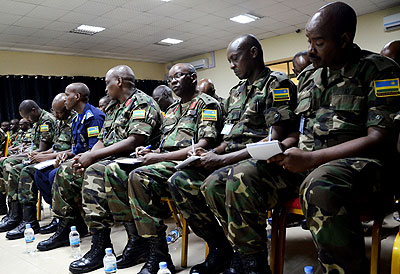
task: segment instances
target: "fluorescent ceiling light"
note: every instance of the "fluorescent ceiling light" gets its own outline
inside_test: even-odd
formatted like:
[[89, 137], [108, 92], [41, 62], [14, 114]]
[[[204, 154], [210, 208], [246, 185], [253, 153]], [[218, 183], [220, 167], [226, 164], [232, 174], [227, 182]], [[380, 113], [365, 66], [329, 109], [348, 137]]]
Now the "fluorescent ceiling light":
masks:
[[258, 19], [259, 19], [259, 17], [249, 14], [243, 14], [241, 15], [240, 15], [230, 18], [230, 20], [236, 22], [244, 24], [252, 22]]
[[163, 2], [170, 2], [172, 0], [160, 0]]
[[70, 32], [78, 33], [82, 34], [91, 35], [98, 33], [106, 29], [102, 27], [91, 26], [89, 25], [81, 25], [79, 26]]
[[162, 40], [158, 43], [164, 44], [168, 44], [171, 45], [178, 44], [184, 41], [181, 40], [172, 38], [167, 38]]

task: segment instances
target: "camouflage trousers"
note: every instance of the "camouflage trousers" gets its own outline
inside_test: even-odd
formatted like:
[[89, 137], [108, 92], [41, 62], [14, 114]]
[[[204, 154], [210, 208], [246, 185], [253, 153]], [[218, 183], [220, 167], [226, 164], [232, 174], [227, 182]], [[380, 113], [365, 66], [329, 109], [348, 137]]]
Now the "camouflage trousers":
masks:
[[134, 165], [128, 165], [120, 164], [113, 162], [106, 166], [105, 171], [105, 179], [106, 195], [108, 202], [109, 207], [113, 216], [114, 220], [118, 222], [133, 222], [133, 218], [129, 202], [128, 191], [128, 176], [129, 172], [133, 169]]
[[83, 216], [82, 201], [82, 188], [83, 176], [74, 174], [72, 167], [72, 161], [68, 161], [61, 164], [58, 169], [54, 179], [51, 192], [52, 192], [52, 208], [54, 215], [60, 218], [68, 219], [72, 219], [79, 215]]
[[161, 201], [161, 198], [166, 198], [171, 197], [168, 185], [168, 180], [176, 171], [175, 167], [178, 162], [172, 161], [167, 161], [145, 166], [136, 169], [129, 174], [128, 187], [129, 202], [131, 207], [137, 230], [139, 235], [146, 238], [151, 237], [156, 237], [165, 234], [166, 226], [163, 221], [165, 219], [169, 217], [171, 213], [167, 203]]
[[12, 157], [7, 157], [4, 162], [2, 168], [2, 174], [5, 181], [5, 186], [6, 192], [9, 198], [13, 201], [17, 201], [18, 199], [18, 188], [20, 173], [23, 168], [27, 166], [26, 164], [23, 164], [23, 160], [27, 159], [26, 158], [25, 156], [10, 156]]
[[186, 168], [175, 173], [169, 180], [169, 188], [173, 199], [176, 206], [184, 216], [194, 233], [206, 241], [220, 241], [222, 237], [225, 239], [224, 232], [207, 205], [203, 195], [200, 190], [200, 188], [204, 180], [210, 173], [209, 171], [190, 168]]
[[0, 160], [0, 193], [5, 195], [6, 193], [6, 184], [5, 180], [6, 181], [3, 176], [3, 167], [5, 159], [6, 159], [8, 158], [4, 158]]
[[369, 265], [365, 253], [364, 237], [360, 220], [360, 214], [362, 210], [374, 208], [374, 211], [383, 211], [387, 203], [382, 201], [390, 201], [392, 197], [384, 198], [386, 190], [382, 182], [388, 182], [383, 176], [383, 168], [381, 164], [374, 160], [362, 158], [347, 158], [333, 161], [320, 166], [311, 172], [306, 178], [301, 186], [300, 193], [301, 205], [318, 251], [318, 258], [323, 268], [325, 273], [369, 273]]
[[106, 195], [105, 176], [105, 170], [106, 166], [112, 163], [112, 160], [103, 160], [91, 165], [86, 169], [82, 185], [82, 201], [83, 209], [85, 214], [84, 218], [86, 223], [91, 231], [104, 228], [109, 228], [113, 226], [114, 222], [108, 203]]
[[245, 254], [251, 254], [259, 252], [267, 252], [266, 217], [267, 210], [271, 209], [278, 205], [298, 196], [298, 190], [301, 183], [305, 176], [302, 174], [297, 174], [291, 173], [274, 164], [267, 164], [266, 161], [259, 161], [251, 159], [242, 161], [236, 164], [221, 168], [217, 170], [207, 177], [201, 187], [201, 190], [211, 210], [219, 220], [222, 225], [229, 240], [235, 251], [239, 251]]
[[36, 204], [38, 197], [38, 190], [34, 180], [34, 177], [36, 170], [33, 166], [34, 165], [29, 165], [24, 167], [21, 171], [19, 176], [18, 191], [18, 199], [22, 205], [36, 205]]

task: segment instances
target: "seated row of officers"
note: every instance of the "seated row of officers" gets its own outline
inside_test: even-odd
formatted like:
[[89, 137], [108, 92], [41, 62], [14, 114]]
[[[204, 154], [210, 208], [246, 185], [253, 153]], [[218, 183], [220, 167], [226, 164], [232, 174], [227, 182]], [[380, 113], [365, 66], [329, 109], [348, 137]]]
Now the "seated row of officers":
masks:
[[[20, 116], [34, 124], [32, 131], [32, 144], [29, 152], [16, 154], [1, 160], [1, 184], [7, 194], [9, 211], [0, 224], [0, 230], [10, 239], [22, 238], [26, 222], [38, 233], [40, 228], [35, 218], [38, 186], [59, 221], [51, 224], [46, 233], [55, 225], [56, 231], [50, 238], [37, 244], [38, 251], [45, 251], [68, 245], [69, 226], [75, 225], [81, 235], [92, 234], [92, 247], [82, 258], [71, 263], [69, 269], [73, 273], [85, 273], [101, 267], [105, 248], [112, 247], [110, 231], [115, 222], [123, 222], [128, 236], [126, 247], [117, 259], [117, 268], [125, 268], [144, 262], [140, 274], [156, 274], [159, 262], [166, 261], [171, 273], [176, 271], [168, 251], [164, 219], [170, 217], [170, 209], [160, 198], [170, 197], [187, 220], [193, 232], [208, 243], [210, 251], [205, 261], [192, 267], [189, 273], [271, 273], [267, 258], [266, 211], [299, 196], [308, 226], [318, 250], [318, 259], [325, 273], [369, 273], [364, 247], [364, 240], [359, 216], [361, 208], [372, 208], [384, 213], [390, 205], [387, 196], [397, 190], [390, 177], [397, 160], [396, 144], [398, 133], [396, 122], [400, 117], [399, 65], [390, 58], [360, 49], [353, 41], [356, 28], [356, 13], [347, 3], [335, 2], [322, 7], [307, 23], [305, 32], [309, 43], [308, 53], [296, 55], [295, 68], [300, 74], [297, 88], [284, 73], [274, 72], [264, 65], [262, 46], [255, 36], [247, 34], [234, 39], [228, 46], [227, 57], [231, 69], [241, 81], [232, 88], [227, 99], [223, 101], [213, 93], [212, 83], [204, 79], [198, 87], [211, 90], [211, 96], [198, 92], [197, 73], [191, 64], [178, 63], [169, 70], [168, 85], [179, 99], [174, 100], [168, 87], [162, 85], [153, 92], [154, 99], [134, 87], [134, 72], [128, 66], [122, 65], [110, 69], [105, 76], [106, 91], [111, 100], [105, 111], [106, 115], [88, 103], [90, 91], [84, 83], [74, 83], [66, 87], [65, 93], [55, 96], [52, 107], [55, 117], [30, 100], [23, 101], [19, 108]], [[251, 159], [245, 144], [268, 140], [280, 140], [285, 152], [265, 161]], [[201, 156], [199, 160], [179, 171], [175, 168], [178, 163], [193, 154]], [[50, 158], [56, 158], [56, 165], [36, 171], [34, 164]], [[140, 163], [136, 165], [118, 163], [118, 159], [129, 157], [134, 151]], [[399, 42], [387, 46], [388, 55], [399, 51]], [[299, 68], [297, 63], [306, 65], [305, 69]]]

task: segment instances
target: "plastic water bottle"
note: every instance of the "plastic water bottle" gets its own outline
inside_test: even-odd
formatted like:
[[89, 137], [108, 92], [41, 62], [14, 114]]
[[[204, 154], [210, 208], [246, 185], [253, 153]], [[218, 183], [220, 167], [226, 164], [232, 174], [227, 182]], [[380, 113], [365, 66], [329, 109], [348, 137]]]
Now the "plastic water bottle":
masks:
[[106, 274], [111, 273], [116, 273], [117, 271], [117, 269], [116, 258], [112, 252], [112, 248], [106, 248], [105, 251], [105, 255], [103, 260], [104, 270]]
[[270, 219], [267, 219], [266, 226], [267, 242], [268, 258], [268, 263], [270, 260], [271, 243], [271, 234], [272, 228], [271, 224], [272, 222], [272, 218], [268, 218]]
[[304, 272], [307, 274], [313, 274], [313, 266], [305, 266], [304, 268]]
[[35, 238], [34, 232], [32, 228], [31, 229], [31, 224], [27, 223], [25, 227], [24, 236], [26, 244], [26, 251], [27, 253], [32, 255], [36, 251], [36, 247], [34, 242]]
[[167, 267], [167, 263], [165, 262], [160, 262], [159, 265], [159, 269], [157, 273], [158, 274], [171, 274], [170, 270]]
[[174, 228], [176, 229], [171, 230], [168, 234], [166, 238], [168, 244], [174, 243], [178, 238], [182, 236], [182, 229], [179, 227]]
[[79, 233], [76, 229], [76, 226], [71, 226], [71, 231], [69, 234], [69, 240], [71, 248], [72, 257], [75, 259], [80, 259], [82, 256], [80, 245], [80, 237]]

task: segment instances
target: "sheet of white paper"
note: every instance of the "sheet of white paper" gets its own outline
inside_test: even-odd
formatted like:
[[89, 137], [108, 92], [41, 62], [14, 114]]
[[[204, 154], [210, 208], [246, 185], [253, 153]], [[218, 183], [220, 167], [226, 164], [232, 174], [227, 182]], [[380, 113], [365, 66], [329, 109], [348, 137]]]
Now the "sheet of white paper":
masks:
[[56, 160], [57, 159], [50, 159], [52, 160], [47, 160], [34, 165], [33, 167], [36, 169], [41, 170], [50, 166], [53, 166], [55, 164]]
[[134, 164], [141, 163], [142, 161], [141, 159], [137, 158], [117, 158], [119, 159], [115, 159], [115, 163], [116, 162], [120, 164], [128, 164], [132, 165]]
[[175, 169], [183, 169], [181, 168], [185, 167], [196, 160], [202, 158], [199, 156], [191, 156], [189, 157], [180, 163], [176, 166], [175, 165]]
[[259, 160], [266, 160], [278, 154], [283, 152], [281, 146], [279, 145], [279, 141], [275, 140], [267, 142], [261, 142], [249, 144], [246, 145], [248, 151], [252, 158]]

